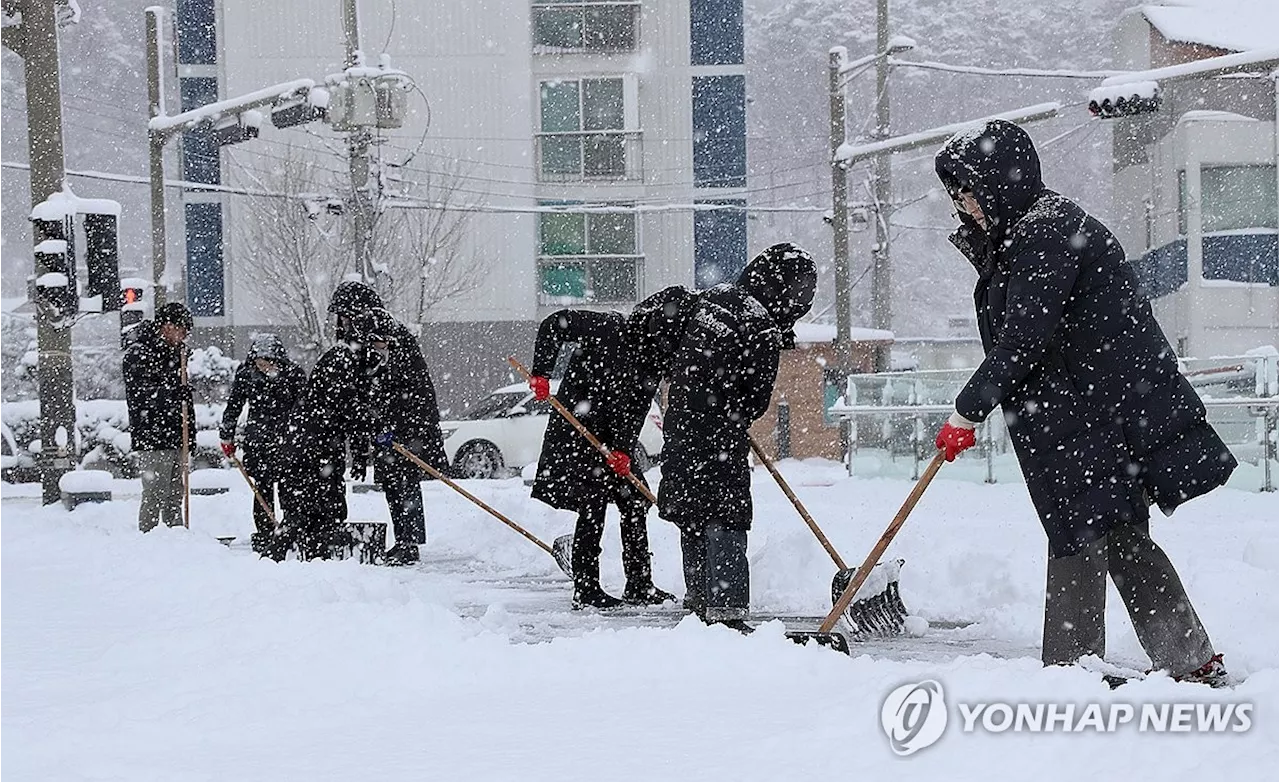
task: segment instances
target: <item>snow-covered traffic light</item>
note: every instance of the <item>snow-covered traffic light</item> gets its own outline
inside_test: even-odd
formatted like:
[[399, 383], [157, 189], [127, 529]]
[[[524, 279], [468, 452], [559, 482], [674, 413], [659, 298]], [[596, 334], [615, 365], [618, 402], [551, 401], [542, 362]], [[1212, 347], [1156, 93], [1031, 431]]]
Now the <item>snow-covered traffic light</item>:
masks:
[[1153, 81], [1139, 81], [1100, 87], [1090, 91], [1088, 109], [1092, 115], [1101, 119], [1109, 119], [1155, 112], [1159, 109], [1161, 98], [1159, 84]]
[[33, 228], [37, 237], [43, 237], [37, 244], [34, 251], [36, 275], [35, 286], [36, 302], [54, 321], [75, 315], [78, 311], [79, 299], [76, 287], [76, 271], [70, 238], [69, 220], [56, 220], [33, 219]]
[[146, 316], [146, 306], [143, 298], [146, 285], [146, 281], [130, 278], [119, 281], [121, 302], [120, 315], [121, 347], [126, 349], [134, 340], [136, 328]]
[[86, 296], [90, 297], [101, 296], [101, 311], [105, 312], [118, 310], [121, 304], [118, 268], [118, 218], [111, 214], [84, 214], [83, 221], [85, 240], [85, 256], [87, 271]]

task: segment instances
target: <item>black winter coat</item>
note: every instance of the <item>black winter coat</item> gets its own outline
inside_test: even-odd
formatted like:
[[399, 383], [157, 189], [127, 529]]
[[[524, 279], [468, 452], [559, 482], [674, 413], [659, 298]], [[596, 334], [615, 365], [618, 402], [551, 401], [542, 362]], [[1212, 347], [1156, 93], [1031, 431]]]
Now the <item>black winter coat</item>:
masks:
[[669, 398], [664, 420], [664, 466], [658, 499], [661, 516], [681, 526], [698, 528], [715, 521], [733, 529], [749, 529], [752, 521], [748, 426], [767, 411], [778, 368], [782, 334], [764, 307], [739, 287], [723, 284], [697, 294], [687, 291], [676, 297], [668, 290], [654, 295], [668, 300], [668, 323], [682, 328], [669, 369]]
[[[373, 434], [393, 431], [396, 440], [424, 461], [442, 472], [449, 468], [444, 448], [436, 395], [429, 370], [417, 339], [403, 323], [390, 320], [389, 357], [385, 366], [380, 366], [369, 378]], [[423, 471], [393, 451], [385, 451], [375, 463], [375, 480], [381, 481], [381, 471], [388, 468], [410, 470], [424, 478], [428, 477]], [[372, 347], [366, 349], [372, 356]]]
[[1028, 136], [1014, 124], [998, 121], [948, 142], [936, 159], [939, 176], [951, 191], [968, 186], [993, 222], [985, 232], [966, 216], [953, 240], [980, 272], [974, 299], [986, 357], [955, 400], [958, 413], [975, 422], [1000, 405], [1032, 499], [1047, 534], [1052, 557], [1075, 554], [1116, 525], [1146, 520], [1149, 498], [1165, 512], [1224, 483], [1237, 463], [1206, 419], [1204, 405], [1178, 369], [1176, 357], [1145, 300], [1138, 295], [1136, 277], [1113, 234], [1074, 203], [1042, 185], [1038, 158]]
[[300, 397], [288, 416], [282, 454], [284, 467], [281, 482], [281, 502], [287, 520], [292, 517], [292, 523], [306, 524], [318, 519], [345, 519], [347, 514], [344, 483], [349, 443], [359, 443], [362, 448], [369, 438], [365, 426], [369, 417], [358, 385], [362, 367], [355, 351], [346, 343], [339, 343], [322, 355], [313, 370]]
[[[166, 342], [153, 322], [145, 321], [137, 325], [135, 340], [124, 353], [122, 367], [132, 447], [135, 451], [179, 450], [182, 442], [182, 412], [184, 395], [181, 391], [181, 366], [184, 354], [189, 357], [191, 351], [185, 344], [176, 346]], [[194, 446], [195, 422], [194, 410], [188, 409], [188, 429], [189, 443]]]
[[304, 390], [307, 378], [304, 370], [286, 358], [273, 357], [279, 372], [271, 378], [256, 367], [251, 357], [237, 367], [219, 430], [220, 439], [227, 442], [236, 440], [237, 423], [242, 410], [248, 404], [248, 413], [243, 436], [238, 440], [244, 451], [244, 462], [247, 470], [256, 471], [259, 466], [278, 464], [281, 446], [290, 411]]
[[[640, 431], [652, 400], [654, 383], [642, 383], [627, 357], [626, 322], [621, 314], [561, 309], [543, 320], [538, 330], [531, 374], [549, 378], [566, 343], [575, 345], [555, 397], [603, 444], [634, 457]], [[604, 458], [559, 412], [550, 412], [531, 496], [558, 509], [579, 511], [591, 501], [605, 496], [610, 502], [633, 501], [638, 493], [628, 480], [614, 474]]]

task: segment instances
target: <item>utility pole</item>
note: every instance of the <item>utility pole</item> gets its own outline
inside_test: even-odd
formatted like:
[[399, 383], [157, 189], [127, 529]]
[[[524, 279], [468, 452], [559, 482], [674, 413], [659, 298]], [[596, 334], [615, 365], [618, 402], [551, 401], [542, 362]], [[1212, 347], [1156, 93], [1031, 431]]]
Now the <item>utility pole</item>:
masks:
[[[371, 139], [371, 130], [366, 126], [360, 126], [348, 134], [349, 173], [351, 182], [355, 249], [355, 270], [366, 284], [374, 285], [375, 276], [370, 255], [370, 248], [372, 236], [373, 212], [369, 186], [370, 174], [369, 150]], [[365, 63], [359, 44], [359, 25], [358, 0], [342, 0], [343, 19], [346, 49], [345, 68], [351, 68]]]
[[[4, 11], [9, 14], [20, 13], [21, 24], [4, 28], [4, 44], [22, 58], [25, 80], [32, 209], [63, 189], [65, 172], [62, 128], [57, 11], [53, 0], [7, 0]], [[41, 475], [43, 505], [60, 501], [59, 478], [73, 466], [67, 448], [74, 448], [75, 423], [71, 355], [71, 318], [54, 307], [47, 307], [37, 296], [38, 389], [41, 415], [40, 428], [42, 448], [38, 458]], [[65, 222], [32, 220], [34, 247], [48, 240], [72, 240], [63, 227]], [[42, 252], [36, 252], [35, 278], [61, 269], [46, 268], [41, 262]], [[75, 263], [67, 250], [66, 263]]]
[[837, 46], [829, 51], [830, 144], [832, 159], [832, 216], [836, 319], [835, 347], [838, 367], [843, 370], [846, 366], [850, 347], [851, 321], [849, 252], [847, 168], [836, 158], [837, 151], [846, 141], [846, 115], [845, 98], [841, 72], [847, 57], [847, 49]]
[[[889, 226], [892, 208], [891, 155], [887, 152], [876, 157], [874, 196], [876, 220], [876, 243], [873, 251], [872, 292], [873, 325], [877, 329], [892, 330], [892, 272], [890, 258], [890, 241]], [[878, 142], [888, 138], [890, 130], [890, 99], [888, 87], [889, 61], [887, 56], [882, 55], [876, 59], [877, 121], [874, 139]], [[877, 0], [877, 52], [886, 53], [889, 49], [888, 0]], [[889, 367], [889, 348], [881, 347], [876, 350], [876, 371], [887, 371]]]
[[[149, 146], [153, 291], [154, 307], [158, 309], [165, 304], [166, 292], [164, 284], [166, 268], [166, 210], [164, 188], [164, 148], [169, 136], [163, 132], [149, 128]], [[165, 115], [163, 75], [161, 54], [163, 42], [160, 23], [161, 7], [152, 6], [145, 9], [147, 50], [149, 119]]]

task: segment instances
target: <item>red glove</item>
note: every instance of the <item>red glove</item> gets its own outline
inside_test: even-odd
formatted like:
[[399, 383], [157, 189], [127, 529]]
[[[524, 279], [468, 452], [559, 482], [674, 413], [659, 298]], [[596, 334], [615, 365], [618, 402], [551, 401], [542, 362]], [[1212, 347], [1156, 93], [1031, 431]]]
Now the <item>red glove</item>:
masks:
[[222, 451], [227, 458], [234, 458], [236, 449], [235, 443], [227, 441], [223, 441], [220, 443]]
[[606, 459], [609, 465], [617, 475], [625, 477], [630, 473], [631, 460], [627, 453], [614, 449]]
[[548, 378], [539, 376], [532, 376], [529, 381], [529, 385], [535, 396], [536, 401], [546, 401], [551, 395], [550, 386], [550, 382]]
[[960, 453], [976, 444], [975, 430], [971, 427], [958, 426], [948, 421], [938, 433], [935, 443], [938, 449], [945, 451], [945, 461], [952, 462]]

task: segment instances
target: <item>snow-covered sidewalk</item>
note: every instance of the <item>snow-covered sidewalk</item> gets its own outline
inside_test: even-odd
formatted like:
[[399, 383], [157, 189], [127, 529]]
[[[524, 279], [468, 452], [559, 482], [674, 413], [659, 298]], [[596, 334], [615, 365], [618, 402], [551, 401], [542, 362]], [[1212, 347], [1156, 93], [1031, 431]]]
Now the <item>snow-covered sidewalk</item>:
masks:
[[[418, 569], [391, 569], [336, 562], [271, 564], [213, 538], [248, 534], [250, 496], [238, 485], [231, 494], [193, 498], [192, 529], [136, 533], [136, 495], [66, 513], [4, 486], [0, 585], [3, 589], [3, 772], [10, 779], [613, 779], [793, 779], [815, 774], [906, 779], [1079, 778], [1258, 779], [1275, 775], [1278, 752], [1278, 524], [1275, 496], [1225, 488], [1153, 524], [1153, 533], [1174, 558], [1212, 638], [1243, 685], [1225, 692], [1153, 678], [1111, 692], [1095, 676], [1076, 669], [1042, 670], [1037, 658], [1045, 556], [1043, 538], [1022, 485], [948, 481], [943, 470], [889, 552], [906, 559], [901, 589], [908, 608], [936, 623], [973, 622], [962, 630], [931, 628], [924, 637], [856, 646], [853, 658], [788, 642], [774, 623], [748, 637], [674, 618], [640, 628], [624, 617], [568, 612], [569, 585], [548, 556], [438, 483], [426, 483], [429, 547]], [[895, 686], [927, 677], [945, 684], [948, 701], [1078, 703], [1208, 701], [1254, 703], [1252, 730], [1243, 734], [967, 734], [953, 726], [937, 745], [905, 759], [893, 756], [880, 726], [880, 703]], [[751, 538], [754, 609], [811, 616], [827, 609], [832, 564], [763, 470], [756, 471], [757, 524]], [[790, 462], [782, 469], [846, 560], [860, 561], [910, 489], [909, 480], [847, 478], [837, 464]], [[534, 503], [518, 480], [468, 483], [468, 488], [548, 541], [571, 530], [572, 516]], [[657, 584], [680, 593], [678, 536], [655, 516], [650, 523]], [[1109, 658], [1141, 663], [1144, 659], [1114, 592], [1109, 609]], [[604, 554], [606, 586], [620, 592], [622, 579], [616, 524], [611, 518]], [[381, 495], [352, 496], [352, 519], [387, 519]]]

